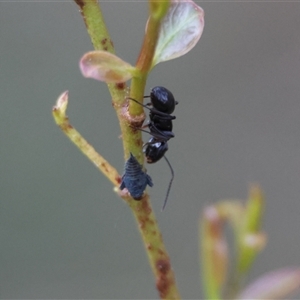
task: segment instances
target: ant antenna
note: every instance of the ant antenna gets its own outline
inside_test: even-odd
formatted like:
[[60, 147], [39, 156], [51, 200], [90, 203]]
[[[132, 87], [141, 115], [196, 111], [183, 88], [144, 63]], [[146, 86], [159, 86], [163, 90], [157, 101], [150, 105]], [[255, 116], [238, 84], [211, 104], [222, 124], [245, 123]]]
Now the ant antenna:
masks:
[[169, 183], [168, 189], [166, 195], [163, 205], [161, 212], [162, 211], [164, 210], [167, 203], [168, 198], [169, 194], [172, 184], [174, 177], [174, 171], [169, 161], [165, 155], [162, 157], [164, 157], [167, 163], [168, 164], [171, 171], [171, 179]]
[[[150, 108], [146, 105], [141, 103], [135, 99], [130, 97], [126, 98], [130, 100], [131, 100], [144, 107], [144, 108], [148, 108], [146, 109], [151, 110], [151, 108]], [[144, 96], [144, 98], [149, 97], [151, 96]]]

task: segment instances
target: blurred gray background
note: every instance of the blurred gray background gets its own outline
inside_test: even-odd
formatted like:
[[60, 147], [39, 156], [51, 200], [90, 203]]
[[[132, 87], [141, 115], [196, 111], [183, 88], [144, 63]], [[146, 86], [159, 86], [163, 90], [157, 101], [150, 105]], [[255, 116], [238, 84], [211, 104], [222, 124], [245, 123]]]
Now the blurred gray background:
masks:
[[[113, 193], [111, 184], [69, 141], [54, 124], [51, 109], [60, 93], [69, 89], [69, 102], [68, 115], [73, 125], [122, 173], [123, 169], [123, 155], [119, 127], [106, 85], [81, 76], [78, 66], [79, 58], [92, 47], [77, 6], [71, 1], [13, 1], [0, 3], [0, 135], [1, 139], [0, 222], [0, 298], [71, 298], [148, 299], [157, 297], [155, 285], [134, 220], [128, 207]], [[171, 90], [179, 102], [175, 112], [174, 131], [177, 137], [170, 141], [167, 155], [175, 171], [175, 178], [166, 211], [160, 212], [171, 173], [164, 161], [146, 167], [155, 184], [150, 191], [156, 213], [172, 262], [182, 297], [199, 299], [202, 295], [200, 282], [198, 256], [198, 221], [202, 210], [207, 205], [226, 198], [246, 199], [250, 182], [260, 183], [266, 195], [266, 207], [264, 228], [270, 238], [267, 247], [256, 262], [248, 281], [272, 269], [300, 264], [300, 18], [300, 2], [199, 1], [205, 12], [205, 28], [199, 43], [190, 53], [178, 59], [160, 64], [153, 70], [148, 81], [147, 92], [155, 85], [163, 85]], [[142, 42], [148, 7], [146, 2], [108, 1], [101, 4], [118, 55], [134, 65]]]

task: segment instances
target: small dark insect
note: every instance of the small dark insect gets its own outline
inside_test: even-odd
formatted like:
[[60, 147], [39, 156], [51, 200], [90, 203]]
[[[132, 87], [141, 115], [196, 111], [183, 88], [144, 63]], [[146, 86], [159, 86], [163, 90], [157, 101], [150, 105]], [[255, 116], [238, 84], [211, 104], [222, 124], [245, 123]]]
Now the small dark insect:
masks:
[[[176, 117], [171, 115], [175, 109], [175, 107], [178, 103], [175, 99], [173, 95], [169, 90], [164, 87], [160, 86], [155, 86], [151, 91], [149, 96], [144, 96], [144, 98], [150, 98], [150, 102], [145, 105], [141, 103], [134, 99], [130, 98], [129, 99], [137, 103], [150, 111], [149, 116], [150, 119], [148, 123], [142, 127], [137, 129], [148, 133], [152, 136], [147, 143], [144, 144], [145, 149], [144, 151], [146, 159], [148, 163], [154, 163], [164, 157], [171, 171], [171, 178], [162, 210], [165, 208], [171, 187], [174, 177], [174, 172], [172, 167], [165, 155], [165, 153], [168, 149], [168, 140], [175, 137], [174, 133], [172, 131], [173, 127], [172, 120], [176, 119]], [[145, 127], [149, 127], [149, 131], [144, 130]]]
[[125, 188], [127, 188], [131, 195], [135, 200], [141, 200], [142, 196], [148, 184], [151, 188], [153, 185], [151, 177], [142, 170], [142, 167], [134, 156], [130, 152], [130, 156], [128, 160], [126, 161], [125, 166], [125, 171], [122, 177], [122, 181], [120, 187], [121, 191]]

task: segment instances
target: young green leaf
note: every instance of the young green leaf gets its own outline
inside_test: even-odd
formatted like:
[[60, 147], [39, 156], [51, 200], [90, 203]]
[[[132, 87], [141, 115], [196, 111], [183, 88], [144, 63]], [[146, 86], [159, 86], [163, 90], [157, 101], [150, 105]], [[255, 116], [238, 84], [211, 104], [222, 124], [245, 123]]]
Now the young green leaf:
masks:
[[202, 34], [204, 26], [204, 12], [202, 8], [197, 5], [191, 0], [172, 0], [168, 11], [161, 24], [160, 33], [152, 65], [153, 66], [160, 62], [170, 60], [181, 56], [188, 52], [196, 45]]
[[124, 82], [132, 78], [136, 73], [136, 69], [132, 66], [115, 55], [105, 51], [92, 51], [83, 55], [80, 61], [79, 66], [82, 73], [84, 77], [91, 78], [108, 83], [115, 83]]

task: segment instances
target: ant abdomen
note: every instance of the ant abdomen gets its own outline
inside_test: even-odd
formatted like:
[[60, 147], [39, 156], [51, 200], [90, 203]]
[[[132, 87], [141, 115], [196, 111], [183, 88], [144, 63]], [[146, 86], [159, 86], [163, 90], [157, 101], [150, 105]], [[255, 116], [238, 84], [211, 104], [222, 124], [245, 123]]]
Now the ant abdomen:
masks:
[[147, 146], [144, 151], [147, 163], [154, 163], [161, 159], [164, 155], [167, 150], [168, 150], [168, 146], [167, 142], [161, 142], [157, 141], [154, 137], [152, 137], [147, 144]]

